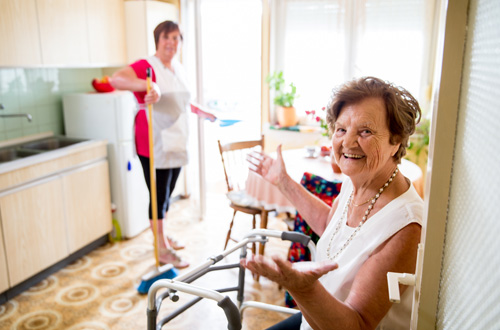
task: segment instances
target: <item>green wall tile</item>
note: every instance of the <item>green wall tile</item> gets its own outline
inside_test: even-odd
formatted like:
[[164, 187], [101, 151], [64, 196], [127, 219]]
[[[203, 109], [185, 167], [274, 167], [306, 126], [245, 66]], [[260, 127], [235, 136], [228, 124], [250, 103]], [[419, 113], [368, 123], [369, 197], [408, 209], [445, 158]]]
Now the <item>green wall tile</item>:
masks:
[[33, 121], [29, 123], [25, 117], [15, 118], [0, 118], [0, 141], [50, 131], [56, 134], [64, 134], [62, 103], [62, 96], [69, 92], [89, 92], [93, 91], [91, 84], [92, 79], [102, 76], [102, 68], [67, 68], [63, 69], [53, 68], [0, 68], [0, 101], [4, 106], [6, 110], [0, 110], [0, 113], [13, 114], [30, 113], [33, 117]]
[[24, 136], [22, 132], [22, 130], [17, 130], [15, 131], [8, 131], [4, 134], [6, 134], [6, 139], [8, 140], [17, 138], [22, 137]]

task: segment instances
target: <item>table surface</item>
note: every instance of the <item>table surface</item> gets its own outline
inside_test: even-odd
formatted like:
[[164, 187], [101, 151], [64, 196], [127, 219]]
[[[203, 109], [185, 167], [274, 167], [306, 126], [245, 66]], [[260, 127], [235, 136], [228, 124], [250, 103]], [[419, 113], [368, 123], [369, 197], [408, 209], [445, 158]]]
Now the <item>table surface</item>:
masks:
[[[308, 157], [305, 149], [284, 150], [282, 153], [288, 173], [294, 181], [300, 182], [305, 171], [320, 176], [329, 181], [337, 180], [341, 181], [345, 178], [345, 174], [338, 174], [333, 172], [331, 165], [331, 157]], [[256, 207], [261, 207], [267, 210], [275, 210], [279, 213], [286, 212], [291, 213], [295, 213], [295, 208], [287, 198], [274, 186], [265, 180], [259, 175], [250, 171], [246, 184], [246, 193], [249, 197], [251, 201], [250, 205]], [[415, 182], [422, 177], [422, 171], [417, 165], [407, 160], [403, 159], [399, 167], [402, 173], [413, 182]], [[275, 157], [275, 152], [270, 156]]]

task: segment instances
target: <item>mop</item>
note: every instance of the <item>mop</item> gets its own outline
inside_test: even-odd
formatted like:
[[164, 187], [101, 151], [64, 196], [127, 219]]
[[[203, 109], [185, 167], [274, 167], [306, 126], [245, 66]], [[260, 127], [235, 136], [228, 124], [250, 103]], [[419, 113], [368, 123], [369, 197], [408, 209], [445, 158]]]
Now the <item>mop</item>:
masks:
[[[156, 180], [154, 162], [153, 137], [152, 112], [152, 105], [148, 103], [148, 124], [149, 144], [150, 166], [150, 178], [151, 202], [153, 222], [154, 251], [156, 266], [154, 270], [144, 275], [137, 289], [140, 294], [147, 294], [153, 283], [160, 279], [170, 279], [175, 278], [178, 274], [176, 269], [170, 263], [160, 267], [159, 257], [158, 236], [158, 230], [157, 225], [158, 221], [156, 191]], [[147, 92], [149, 93], [151, 86], [151, 68], [147, 68]]]

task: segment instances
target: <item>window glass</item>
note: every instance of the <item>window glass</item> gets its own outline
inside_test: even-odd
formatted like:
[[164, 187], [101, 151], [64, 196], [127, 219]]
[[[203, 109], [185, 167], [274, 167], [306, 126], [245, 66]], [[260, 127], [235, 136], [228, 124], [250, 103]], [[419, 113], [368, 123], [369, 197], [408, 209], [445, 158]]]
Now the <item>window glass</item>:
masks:
[[246, 139], [250, 136], [254, 138], [260, 136], [261, 90], [261, 24], [262, 6], [261, 1], [249, 0], [203, 0], [201, 8], [202, 51], [203, 67], [203, 99], [208, 106], [214, 110], [216, 115], [221, 118], [240, 119], [245, 123], [217, 130], [216, 134], [220, 137], [234, 136], [235, 130], [238, 132], [236, 138], [240, 140]]
[[[198, 100], [203, 100], [205, 106], [220, 119], [236, 119], [242, 121], [232, 126], [220, 127], [219, 122], [211, 123], [204, 121], [200, 127], [196, 116], [191, 116], [190, 157], [190, 165], [194, 170], [198, 165], [203, 168], [207, 191], [226, 191], [224, 173], [218, 147], [217, 140], [230, 141], [258, 139], [261, 133], [261, 45], [262, 3], [258, 0], [200, 0], [200, 21], [196, 21], [195, 1], [183, 1], [186, 30], [186, 43], [185, 56], [193, 85], [193, 95], [197, 92], [196, 85], [197, 79], [195, 23], [200, 23], [201, 37], [201, 74], [202, 96]], [[190, 172], [190, 180], [195, 183], [190, 186], [194, 189], [204, 190], [194, 179], [198, 174], [197, 169]], [[193, 191], [193, 197], [197, 196], [198, 191]], [[198, 141], [204, 145], [198, 147]], [[201, 191], [200, 196], [206, 193]], [[200, 153], [196, 152], [200, 147]]]
[[[345, 37], [345, 10], [335, 1], [287, 1], [285, 26], [284, 63], [284, 76], [287, 82], [292, 82], [296, 85], [299, 96], [296, 100], [295, 108], [304, 110], [319, 109], [327, 103], [333, 87], [344, 81], [344, 65], [346, 52]], [[279, 62], [280, 58], [275, 60]]]
[[357, 29], [356, 59], [354, 63], [354, 76], [371, 75], [379, 77], [405, 87], [416, 97], [420, 97], [421, 76], [423, 65], [423, 58], [426, 48], [424, 43], [426, 27], [425, 10], [424, 1], [410, 1], [366, 0], [364, 6], [357, 7], [363, 14], [356, 25]]
[[296, 101], [295, 105], [299, 115], [303, 115], [305, 110], [319, 109], [329, 101], [332, 89], [342, 83], [355, 77], [371, 75], [393, 82], [406, 88], [422, 103], [428, 103], [427, 96], [423, 90], [430, 75], [428, 68], [431, 38], [428, 34], [431, 29], [433, 18], [432, 11], [434, 0], [355, 0], [351, 1], [333, 0], [284, 0], [283, 5], [277, 11], [275, 6], [274, 32], [272, 41], [274, 57], [272, 70], [283, 70], [286, 81], [294, 83], [300, 96]]

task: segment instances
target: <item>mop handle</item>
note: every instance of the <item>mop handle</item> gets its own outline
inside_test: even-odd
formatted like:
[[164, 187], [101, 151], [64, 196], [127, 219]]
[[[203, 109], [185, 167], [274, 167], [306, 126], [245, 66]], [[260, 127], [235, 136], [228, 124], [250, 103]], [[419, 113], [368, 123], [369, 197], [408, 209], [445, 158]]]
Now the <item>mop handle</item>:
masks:
[[[158, 234], [158, 223], [157, 204], [156, 179], [154, 163], [153, 129], [152, 120], [153, 120], [152, 105], [148, 103], [148, 126], [149, 146], [150, 180], [150, 185], [151, 203], [153, 223], [154, 249], [155, 260], [156, 264], [156, 268], [160, 268], [159, 257]], [[147, 68], [147, 93], [149, 93], [151, 89], [151, 68]]]

